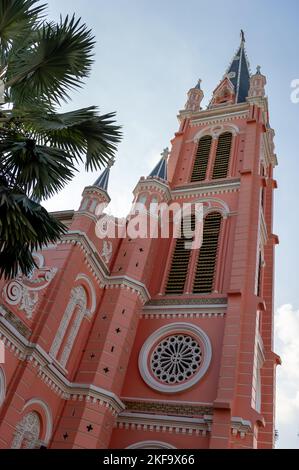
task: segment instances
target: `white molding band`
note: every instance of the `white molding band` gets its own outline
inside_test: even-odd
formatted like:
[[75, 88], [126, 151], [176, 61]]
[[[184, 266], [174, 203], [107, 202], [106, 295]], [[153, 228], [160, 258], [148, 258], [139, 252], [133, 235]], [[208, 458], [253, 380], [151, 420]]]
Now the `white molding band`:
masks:
[[141, 441], [130, 445], [125, 449], [175, 449], [177, 448], [172, 445], [161, 441], [151, 440], [147, 440], [145, 441]]
[[3, 403], [5, 399], [6, 393], [6, 378], [5, 373], [3, 367], [0, 366], [0, 408]]
[[[212, 348], [209, 338], [203, 330], [197, 326], [190, 323], [180, 322], [165, 325], [154, 332], [150, 335], [141, 348], [138, 362], [140, 374], [147, 385], [153, 389], [163, 393], [176, 393], [188, 389], [197, 383], [205, 374], [210, 364], [212, 356]], [[183, 334], [185, 333], [189, 334], [198, 340], [203, 349], [203, 359], [200, 367], [196, 373], [187, 381], [174, 385], [167, 385], [157, 380], [152, 374], [149, 368], [149, 355], [154, 345], [168, 335], [179, 334]]]
[[55, 360], [53, 360], [39, 344], [32, 343], [27, 340], [4, 318], [0, 316], [0, 339], [3, 339], [6, 347], [21, 360], [31, 362], [32, 366], [38, 368], [37, 374], [52, 391], [63, 399], [67, 400], [92, 401], [108, 408], [111, 412], [114, 415], [125, 409], [125, 406], [119, 397], [112, 392], [103, 388], [87, 383], [77, 383], [68, 381], [64, 375], [59, 371], [55, 364]]
[[50, 441], [52, 434], [53, 426], [53, 422], [51, 410], [47, 403], [42, 400], [38, 398], [33, 398], [28, 401], [25, 404], [23, 408], [23, 413], [29, 406], [38, 404], [43, 410], [45, 414], [46, 418], [45, 435], [44, 442], [46, 445]]

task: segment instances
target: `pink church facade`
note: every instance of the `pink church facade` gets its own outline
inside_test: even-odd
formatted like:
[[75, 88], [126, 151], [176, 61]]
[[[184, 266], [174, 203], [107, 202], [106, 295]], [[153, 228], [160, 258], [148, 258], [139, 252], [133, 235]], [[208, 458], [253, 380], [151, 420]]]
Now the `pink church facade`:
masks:
[[21, 275], [10, 281], [1, 280], [0, 337], [5, 347], [5, 362], [0, 365], [0, 448], [184, 448], [274, 448], [275, 392], [275, 369], [280, 360], [273, 350], [273, 287], [274, 249], [279, 239], [272, 232], [273, 210], [273, 192], [276, 187], [273, 171], [277, 163], [273, 142], [274, 132], [270, 127], [264, 75], [259, 71], [250, 76], [243, 39], [223, 79], [215, 90], [207, 110], [200, 107], [203, 93], [199, 84], [190, 90], [184, 110], [179, 112], [179, 129], [174, 136], [170, 153], [165, 152], [150, 176], [140, 179], [134, 191], [134, 202], [151, 203], [201, 203], [204, 211], [203, 244], [199, 249], [189, 250], [180, 238], [99, 238], [96, 229], [98, 204], [109, 203], [108, 187], [109, 167], [94, 184], [84, 189], [79, 210], [55, 213], [68, 227], [68, 233], [55, 245], [50, 245], [36, 254], [37, 267], [28, 278]]

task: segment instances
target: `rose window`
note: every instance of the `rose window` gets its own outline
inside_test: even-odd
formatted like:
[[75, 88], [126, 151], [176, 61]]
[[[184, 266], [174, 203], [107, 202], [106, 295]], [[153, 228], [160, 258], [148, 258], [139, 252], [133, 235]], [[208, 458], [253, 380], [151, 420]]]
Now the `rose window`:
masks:
[[174, 393], [184, 391], [195, 385], [205, 374], [210, 364], [212, 355], [212, 350], [210, 341], [207, 335], [199, 326], [185, 322], [177, 322], [167, 324], [154, 331], [145, 341], [140, 351], [138, 360], [139, 370], [142, 377], [146, 384], [156, 391], [163, 393]]
[[154, 349], [151, 356], [151, 370], [154, 376], [161, 382], [167, 384], [174, 384], [183, 382], [191, 378], [198, 370], [202, 361], [202, 351], [200, 345], [194, 338], [189, 335], [181, 334], [177, 334], [164, 338]]

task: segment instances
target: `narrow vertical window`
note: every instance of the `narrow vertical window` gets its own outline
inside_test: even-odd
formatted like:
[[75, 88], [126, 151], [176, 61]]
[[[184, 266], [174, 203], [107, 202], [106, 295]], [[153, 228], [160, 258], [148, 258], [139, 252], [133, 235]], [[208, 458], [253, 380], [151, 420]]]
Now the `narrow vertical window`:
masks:
[[199, 141], [195, 157], [193, 169], [191, 177], [191, 182], [202, 181], [206, 179], [206, 175], [209, 157], [211, 147], [212, 137], [207, 135], [207, 136], [202, 137]]
[[[195, 226], [195, 217], [196, 216], [192, 215], [181, 220], [181, 234], [180, 238], [177, 238], [175, 247], [172, 258], [166, 289], [166, 294], [183, 294], [188, 270], [191, 248], [191, 244], [193, 239], [192, 234], [194, 230]], [[186, 231], [186, 227], [190, 227], [190, 232]], [[185, 225], [185, 230], [182, 229]]]
[[212, 179], [226, 178], [228, 174], [229, 163], [230, 157], [232, 138], [232, 133], [226, 132], [219, 136], [218, 141], [215, 159], [213, 171]]
[[209, 214], [205, 217], [203, 231], [203, 242], [199, 252], [193, 288], [193, 293], [201, 294], [202, 293], [211, 293], [213, 290], [218, 247], [218, 242], [222, 217], [220, 213], [214, 212]]

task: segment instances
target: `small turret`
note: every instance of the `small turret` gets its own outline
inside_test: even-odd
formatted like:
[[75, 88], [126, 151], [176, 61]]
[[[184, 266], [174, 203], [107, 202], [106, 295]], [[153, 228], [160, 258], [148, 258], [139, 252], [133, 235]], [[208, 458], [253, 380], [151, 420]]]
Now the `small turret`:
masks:
[[186, 103], [185, 106], [185, 110], [188, 111], [195, 111], [193, 112], [199, 111], [202, 109], [200, 105], [204, 96], [204, 94], [201, 88], [201, 79], [199, 79], [198, 82], [195, 87], [190, 89], [187, 94], [188, 98]]

